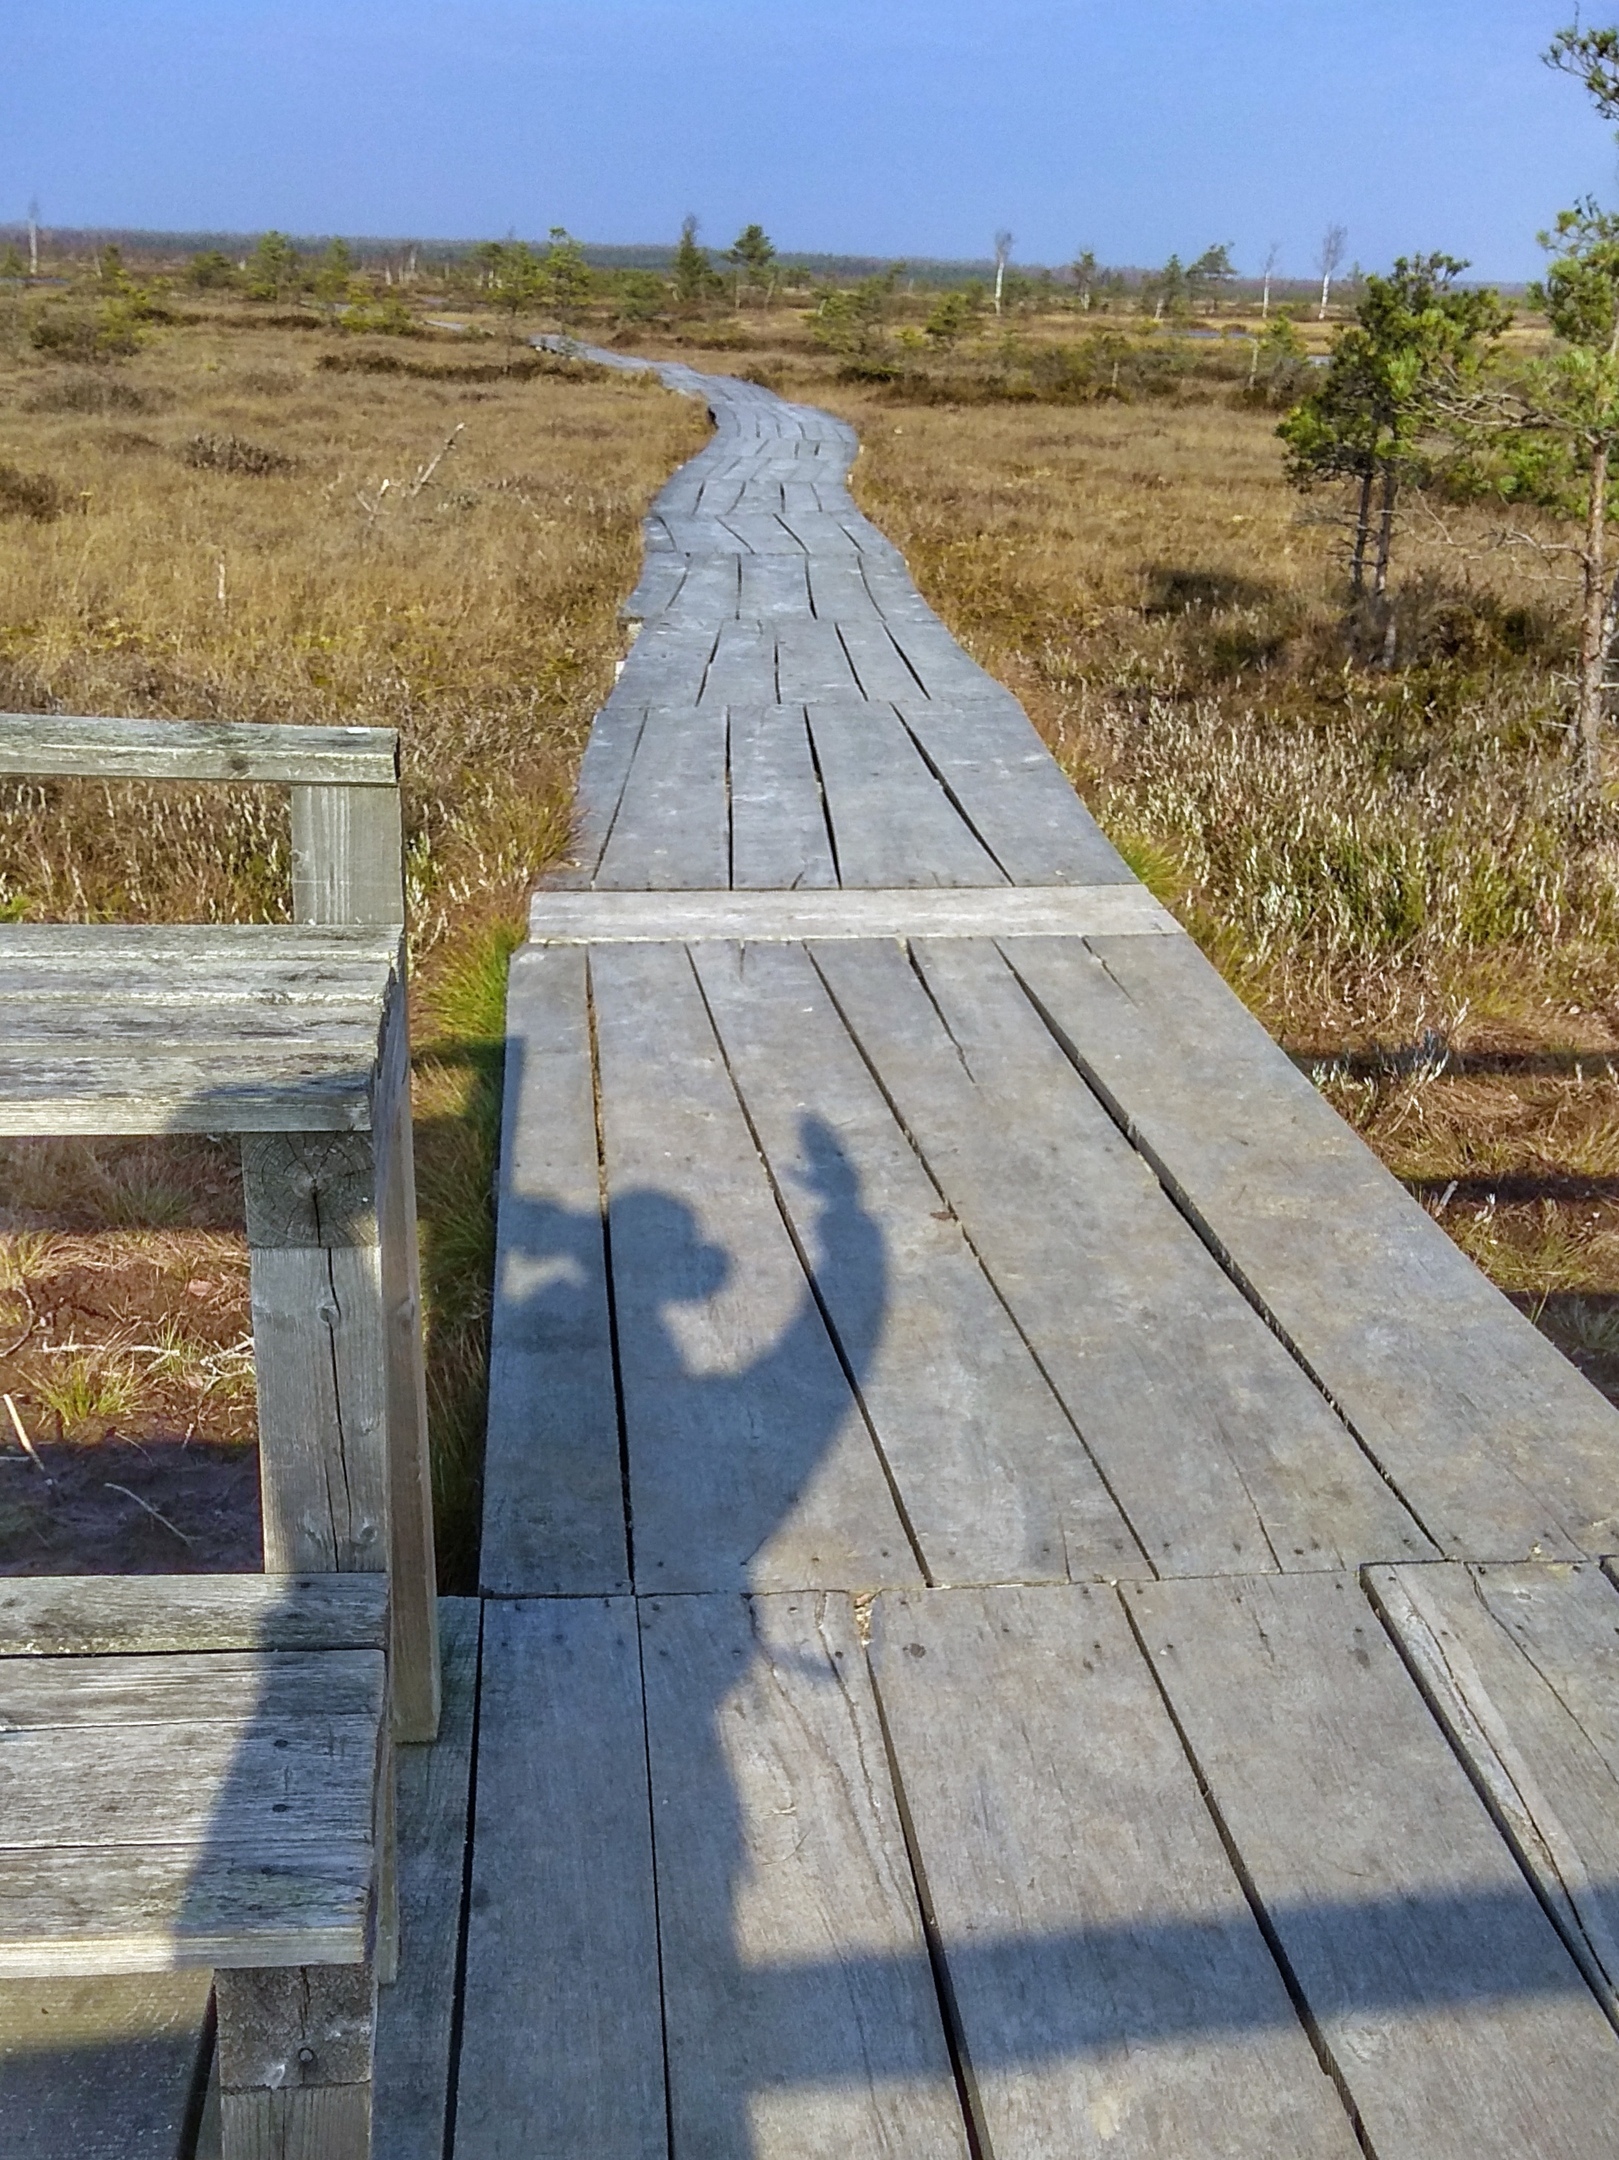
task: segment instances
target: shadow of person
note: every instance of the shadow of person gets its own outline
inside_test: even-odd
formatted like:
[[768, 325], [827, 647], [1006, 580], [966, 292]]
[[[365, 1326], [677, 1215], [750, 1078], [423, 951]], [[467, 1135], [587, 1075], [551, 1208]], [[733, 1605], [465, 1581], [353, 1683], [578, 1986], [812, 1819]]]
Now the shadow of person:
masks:
[[[641, 1593], [869, 1586], [895, 1576], [914, 1581], [915, 1566], [857, 1395], [882, 1337], [887, 1305], [887, 1273], [881, 1229], [863, 1205], [857, 1172], [830, 1126], [810, 1115], [801, 1120], [798, 1158], [778, 1171], [815, 1204], [814, 1242], [797, 1253], [779, 1218], [751, 1210], [736, 1223], [746, 1242], [731, 1250], [718, 1243], [687, 1199], [639, 1188], [613, 1198], [609, 1226], [636, 1587]], [[834, 1336], [825, 1314], [833, 1281], [843, 1328]]]

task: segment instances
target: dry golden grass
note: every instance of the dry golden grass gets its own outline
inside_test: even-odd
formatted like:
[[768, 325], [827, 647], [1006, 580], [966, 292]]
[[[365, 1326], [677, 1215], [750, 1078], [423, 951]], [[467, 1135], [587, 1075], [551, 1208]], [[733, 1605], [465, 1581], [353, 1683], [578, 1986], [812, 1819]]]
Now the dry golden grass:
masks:
[[[442, 1568], [447, 1584], [465, 1585], [475, 1547], [505, 951], [516, 934], [524, 888], [565, 845], [574, 765], [622, 647], [615, 607], [638, 573], [640, 518], [657, 486], [706, 436], [701, 410], [634, 380], [569, 371], [492, 380], [321, 370], [320, 357], [357, 349], [338, 335], [255, 327], [251, 308], [209, 323], [152, 329], [137, 357], [117, 366], [72, 367], [32, 353], [17, 309], [0, 320], [0, 465], [48, 483], [56, 514], [0, 508], [0, 709], [389, 725], [403, 732], [411, 912], [417, 961], [416, 1108]], [[242, 1438], [241, 1378], [191, 1387], [246, 1330], [245, 1275], [229, 1276], [226, 1311], [193, 1312], [221, 1237], [239, 1254], [240, 1194], [230, 1157], [189, 1143], [12, 1143], [0, 1147], [0, 1245], [46, 1269], [29, 1337], [0, 1368], [23, 1414], [70, 1438], [111, 1424], [136, 1435], [187, 1420], [205, 1438]], [[0, 919], [265, 919], [286, 910], [285, 800], [273, 792], [56, 785], [0, 787]], [[416, 339], [384, 348], [413, 364], [487, 371], [501, 349]], [[97, 1246], [97, 1264], [36, 1242], [53, 1225]], [[0, 1352], [28, 1313], [0, 1292]], [[124, 1270], [133, 1303], [98, 1295], [111, 1263]], [[158, 1359], [130, 1348], [167, 1327]]]
[[1600, 1317], [1619, 1296], [1619, 1100], [1605, 1060], [1619, 1045], [1613, 938], [1619, 922], [1619, 848], [1611, 815], [1581, 824], [1573, 812], [1565, 739], [1567, 626], [1558, 597], [1486, 545], [1482, 516], [1451, 515], [1460, 550], [1414, 518], [1399, 557], [1403, 664], [1385, 674], [1346, 652], [1336, 537], [1284, 484], [1272, 415], [1207, 392], [1164, 403], [948, 408], [903, 405], [890, 394], [825, 383], [819, 395], [858, 426], [865, 447], [854, 477], [861, 504], [905, 552], [926, 594], [980, 661], [1014, 687], [1114, 838], [1368, 1139], [1474, 1256], [1607, 1385], [1619, 1385], [1619, 1332]]

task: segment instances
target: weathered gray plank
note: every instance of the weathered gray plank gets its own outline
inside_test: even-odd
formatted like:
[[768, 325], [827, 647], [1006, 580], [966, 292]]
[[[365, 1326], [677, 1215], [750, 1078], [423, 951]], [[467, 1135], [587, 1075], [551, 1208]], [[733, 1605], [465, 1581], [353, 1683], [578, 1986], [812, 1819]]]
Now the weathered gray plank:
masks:
[[428, 1419], [410, 1085], [408, 1024], [402, 1005], [394, 1016], [379, 1094], [385, 1104], [378, 1141], [378, 1220], [388, 1498], [388, 1560], [391, 1588], [391, 1716], [393, 1736], [401, 1742], [428, 1742], [436, 1736], [440, 1709], [437, 1585], [432, 1463]]
[[1005, 874], [977, 840], [922, 759], [911, 738], [890, 708], [840, 704], [810, 706], [810, 725], [830, 815], [842, 884], [863, 887], [1005, 885]]
[[730, 712], [731, 875], [734, 886], [781, 891], [836, 887], [837, 879], [803, 708], [769, 704], [761, 706], [733, 705]]
[[175, 1654], [206, 1650], [312, 1650], [386, 1647], [388, 1588], [384, 1575], [326, 1574], [293, 1576], [82, 1577], [13, 1579], [0, 1582], [0, 1655], [41, 1657]]
[[1159, 1573], [1318, 1569], [1374, 1557], [1430, 1557], [1426, 1541], [1321, 1398], [1179, 1216], [1028, 1007], [1016, 983], [990, 947], [963, 941], [913, 946], [921, 977], [892, 947], [820, 944], [817, 965], [916, 1144], [1069, 1411], [1143, 1549]]
[[729, 821], [726, 794], [726, 717], [722, 705], [699, 709], [649, 711], [596, 878], [598, 886], [609, 889], [633, 889], [726, 887], [729, 882]]
[[[1142, 1555], [1084, 1448], [860, 1057], [806, 954], [796, 947], [707, 946], [695, 955], [698, 971], [752, 1125], [817, 1284], [934, 1583], [1110, 1577], [1143, 1569]], [[876, 1231], [856, 1244], [838, 1237], [839, 1222], [865, 1217]]]
[[698, 702], [704, 708], [742, 702], [754, 704], [774, 702], [777, 698], [776, 637], [774, 625], [738, 620], [721, 623], [714, 655], [703, 681]]
[[965, 2160], [966, 2144], [881, 1733], [848, 1599], [822, 1594], [745, 1600], [737, 1597], [646, 1600], [642, 1615], [674, 2160], [834, 2160], [851, 2153], [897, 2152]]
[[299, 786], [291, 794], [292, 900], [295, 919], [305, 924], [404, 924], [402, 802], [397, 788]]
[[802, 619], [811, 615], [806, 561], [779, 556], [741, 557], [740, 562], [741, 581], [737, 612], [744, 618], [784, 617]]
[[872, 1668], [982, 2121], [984, 2149], [1042, 2160], [1106, 2154], [1110, 2160], [1225, 2159], [1352, 2160], [1360, 2149], [1333, 2087], [1319, 2066], [1204, 1803], [1152, 1676], [1112, 1592], [1050, 1588], [884, 1593], [873, 1613]]
[[[882, 890], [560, 893], [548, 887], [535, 892], [530, 909], [531, 936], [550, 943], [707, 941], [794, 942], [821, 940], [1078, 937], [1103, 931], [1110, 935], [1179, 935], [1179, 924], [1143, 887], [1133, 881], [1118, 885], [1058, 887], [916, 887]], [[763, 825], [767, 806], [760, 786], [757, 821], [751, 799], [745, 823]], [[767, 835], [747, 843], [750, 864], [769, 840]], [[737, 791], [736, 717], [733, 713], [733, 801]], [[741, 754], [744, 767], [753, 753], [745, 746]]]
[[438, 1742], [431, 1746], [402, 1748], [396, 1755], [400, 1935], [398, 1980], [381, 1991], [377, 2016], [373, 2160], [443, 2160], [469, 1803], [469, 1787], [481, 1613], [476, 1599], [444, 1599], [440, 1607], [443, 1654], [443, 1713]]
[[293, 1575], [314, 1571], [373, 1572], [388, 1565], [388, 1494], [387, 1337], [379, 1250], [373, 1246], [252, 1248], [250, 1260], [265, 1563], [270, 1573]]
[[514, 956], [509, 978], [504, 1110], [480, 1568], [485, 1590], [494, 1595], [589, 1595], [628, 1590], [629, 1578], [596, 1130], [585, 956], [581, 951], [527, 949]]
[[[192, 1725], [222, 1722], [236, 1725], [262, 1714], [286, 1726], [306, 1717], [377, 1718], [381, 1706], [379, 1650], [375, 1648], [313, 1651], [210, 1651], [205, 1655], [8, 1656], [0, 1659], [0, 1728], [6, 1735], [119, 1727], [130, 1723], [180, 1721]], [[1, 1843], [17, 1826], [0, 1826]], [[58, 1804], [59, 1796], [46, 1795], [46, 1804]]]
[[1294, 1068], [1188, 943], [1146, 953], [1141, 942], [1103, 939], [1089, 956], [1073, 948], [1022, 946], [1007, 953], [1076, 1060], [1187, 1208], [1344, 1410], [1364, 1444], [1444, 1551], [1460, 1558], [1507, 1560], [1603, 1554], [1619, 1543], [1619, 1501], [1613, 1475], [1619, 1415], [1483, 1277]]
[[[816, 558], [840, 554], [859, 560], [858, 543], [840, 520], [832, 516], [795, 512], [790, 522], [785, 519], [781, 521], [782, 546]], [[734, 518], [727, 521], [734, 525], [738, 522]]]
[[1610, 2150], [1619, 2090], [1619, 2042], [1352, 1578], [1319, 1577], [1125, 1585], [1124, 1594], [1217, 1813], [1378, 2160], [1592, 2160]]
[[633, 1607], [627, 1600], [547, 1600], [486, 1606], [472, 1885], [455, 2142], [456, 2160], [526, 2160], [542, 2153], [577, 2160], [667, 2160], [658, 1952], [639, 1653]]
[[874, 614], [837, 622], [837, 632], [855, 675], [858, 694], [871, 701], [915, 700], [921, 696], [920, 684], [887, 628]]
[[1020, 710], [923, 703], [913, 697], [900, 699], [901, 714], [930, 765], [959, 802], [988, 847], [1015, 883], [1039, 886], [1126, 885], [1134, 875], [1108, 841]]
[[325, 787], [396, 787], [398, 775], [398, 736], [394, 730], [368, 727], [317, 727], [0, 713], [0, 775], [277, 783]]
[[613, 827], [645, 720], [646, 708], [615, 698], [595, 717], [582, 759], [575, 793], [569, 866], [548, 878], [548, 883], [569, 886], [591, 884]]
[[627, 702], [647, 707], [681, 707], [696, 704], [712, 654], [716, 628], [700, 618], [694, 622], [683, 613], [664, 615], [648, 623], [634, 642], [620, 672], [615, 695]]
[[[739, 1107], [688, 959], [681, 947], [606, 947], [592, 956], [615, 1301], [638, 1585], [646, 1590], [863, 1586], [920, 1579], [869, 1433], [831, 1343]], [[826, 1256], [864, 1253], [875, 1231], [866, 1215], [847, 1202], [821, 1226]]]
[[620, 619], [635, 626], [663, 612], [678, 598], [686, 575], [685, 563], [670, 551], [656, 551], [648, 554], [636, 586], [620, 605]]
[[807, 551], [804, 541], [788, 528], [780, 516], [763, 511], [728, 511], [723, 518], [723, 526], [734, 534], [745, 552], [769, 555], [800, 555]]
[[352, 1131], [370, 1127], [372, 1060], [333, 1058], [306, 1047], [268, 1043], [254, 1049], [251, 1072], [233, 1077], [217, 1055], [168, 1054], [156, 1045], [143, 1054], [113, 1058], [38, 1049], [0, 1052], [0, 1135], [46, 1135], [307, 1130]]
[[1619, 1599], [1598, 1567], [1559, 1564], [1498, 1567], [1443, 1565], [1369, 1570], [1371, 1592], [1420, 1683], [1611, 2020], [1619, 2021]]
[[[0, 1848], [0, 1901], [16, 1939], [5, 1941], [0, 1976], [77, 1976], [222, 1967], [243, 1959], [294, 1964], [351, 1961], [363, 1953], [372, 1920], [374, 1856], [371, 1844], [335, 1834], [330, 1826], [278, 1842], [275, 1823], [258, 1823], [245, 1846], [230, 1852], [210, 1847], [201, 1866], [195, 1842], [96, 1844]], [[171, 1761], [162, 1774], [178, 1780], [188, 1774], [184, 1764]]]
[[17, 924], [0, 925], [0, 984], [14, 988], [20, 971], [42, 965], [120, 980], [161, 993], [160, 970], [183, 969], [189, 995], [209, 988], [231, 1000], [245, 995], [251, 987], [280, 988], [311, 997], [329, 993], [343, 998], [379, 994], [397, 963], [398, 933], [365, 926], [235, 925]]
[[833, 556], [812, 555], [808, 563], [808, 574], [815, 614], [820, 618], [842, 624], [878, 621], [878, 612], [862, 572], [859, 556], [841, 551]]
[[202, 2057], [212, 1974], [196, 1972], [55, 1981], [0, 1981], [0, 2141], [15, 2160], [176, 2160], [190, 2115]]
[[862, 690], [836, 626], [806, 617], [796, 621], [782, 621], [776, 626], [779, 696], [783, 702], [819, 702], [859, 697], [871, 694]]

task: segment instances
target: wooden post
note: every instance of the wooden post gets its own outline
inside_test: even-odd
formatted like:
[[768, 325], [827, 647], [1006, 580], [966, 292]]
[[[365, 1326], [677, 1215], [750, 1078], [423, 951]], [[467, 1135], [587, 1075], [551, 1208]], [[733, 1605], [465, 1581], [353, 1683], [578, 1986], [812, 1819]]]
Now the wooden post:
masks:
[[[393, 1582], [393, 1689], [395, 1737], [403, 1742], [429, 1742], [437, 1732], [440, 1698], [434, 1545], [410, 1101], [408, 1012], [402, 939], [396, 990], [389, 1013], [373, 1104], [373, 1130], [368, 1157], [366, 1249], [375, 1258], [375, 1337], [366, 1343], [380, 1358], [381, 1407], [386, 1429], [389, 1567]], [[292, 787], [294, 913], [300, 921], [322, 924], [401, 924], [404, 917], [401, 809], [397, 786], [308, 785]], [[341, 1405], [327, 1419], [328, 1444], [341, 1438]], [[270, 1566], [270, 1487], [266, 1481], [266, 1564]], [[250, 1229], [257, 1285], [259, 1245]]]
[[223, 2160], [370, 2160], [377, 1978], [373, 1964], [364, 1965], [291, 1967], [220, 1971], [215, 1975]]
[[405, 987], [401, 976], [391, 1010], [375, 1105], [378, 1177], [377, 1212], [384, 1342], [390, 1524], [389, 1566], [393, 1587], [392, 1620], [393, 1730], [404, 1743], [432, 1741], [438, 1730], [441, 1692], [437, 1615], [436, 1564], [410, 1099], [409, 1034]]
[[397, 787], [293, 785], [291, 792], [294, 915], [297, 921], [314, 924], [402, 924], [404, 920], [401, 806]]
[[390, 1025], [378, 1102], [384, 1134], [254, 1134], [243, 1139], [261, 1459], [265, 1567], [271, 1573], [389, 1571], [391, 1585], [393, 1730], [399, 1741], [430, 1741], [438, 1730], [439, 1690], [436, 1594], [408, 1115], [404, 1102], [403, 1013]]

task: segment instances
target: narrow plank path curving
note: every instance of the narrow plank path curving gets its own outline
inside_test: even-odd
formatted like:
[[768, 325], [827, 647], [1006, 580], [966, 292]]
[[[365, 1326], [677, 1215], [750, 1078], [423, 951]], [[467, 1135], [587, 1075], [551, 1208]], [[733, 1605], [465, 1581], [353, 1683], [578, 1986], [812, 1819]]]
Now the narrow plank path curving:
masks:
[[1489, 1287], [1284, 1059], [1106, 842], [1013, 700], [950, 637], [844, 486], [857, 444], [842, 423], [745, 383], [663, 367], [665, 383], [709, 402], [715, 437], [659, 497], [629, 618], [637, 634], [585, 756], [573, 866], [534, 900], [530, 942], [513, 961], [484, 1546], [481, 1684], [451, 2143], [456, 2160], [947, 2160], [1353, 2160], [1591, 2160], [1614, 2151], [1619, 2105], [1619, 1595], [1601, 1565], [1619, 1546], [1619, 1416]]

